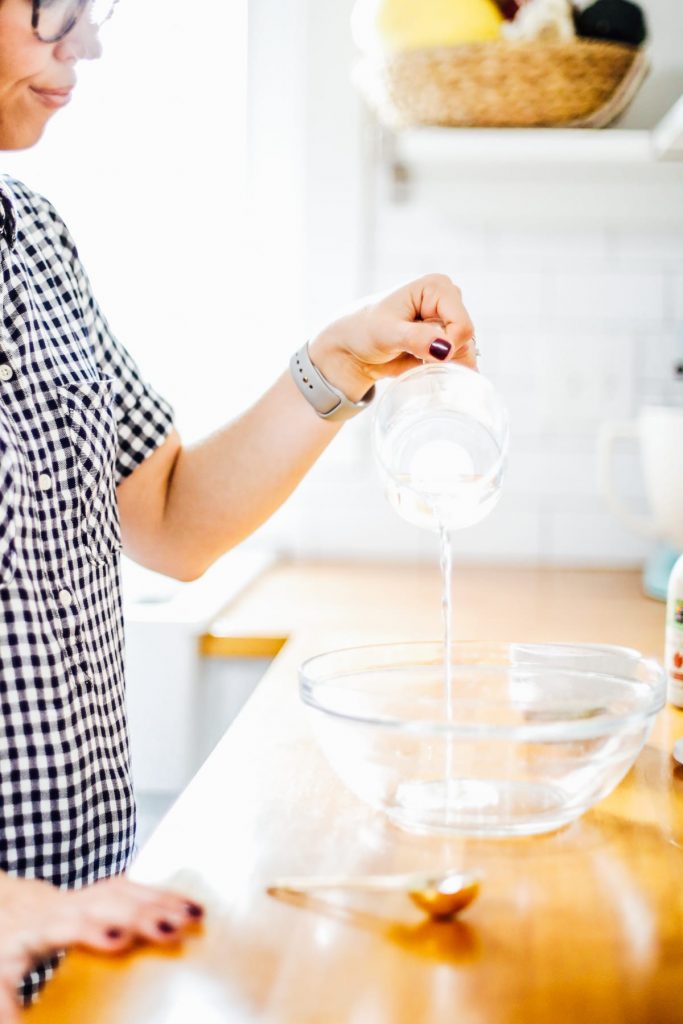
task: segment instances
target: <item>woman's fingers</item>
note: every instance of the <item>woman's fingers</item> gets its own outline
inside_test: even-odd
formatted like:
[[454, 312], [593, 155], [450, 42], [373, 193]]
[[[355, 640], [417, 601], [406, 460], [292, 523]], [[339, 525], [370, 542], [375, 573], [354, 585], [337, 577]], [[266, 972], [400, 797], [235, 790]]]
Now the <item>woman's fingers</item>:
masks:
[[476, 364], [473, 324], [463, 303], [460, 290], [447, 276], [434, 274], [414, 281], [385, 298], [376, 308], [379, 316], [376, 333], [387, 353], [405, 352], [424, 362], [445, 361], [456, 361], [475, 368]]
[[18, 1024], [20, 1011], [17, 995], [16, 981], [11, 980], [0, 977], [0, 1021], [3, 1024]]
[[166, 944], [179, 941], [192, 927], [192, 922], [184, 915], [170, 911], [161, 904], [144, 905], [138, 912], [135, 923], [136, 934], [142, 939], [157, 944]]
[[199, 905], [176, 893], [148, 888], [120, 878], [96, 884], [71, 895], [78, 900], [83, 932], [76, 941], [80, 943], [93, 941], [93, 935], [105, 937], [104, 944], [97, 948], [108, 949], [137, 939], [164, 944], [179, 940], [201, 920], [204, 912]]
[[126, 951], [136, 942], [137, 936], [132, 930], [112, 925], [104, 929], [97, 924], [85, 925], [81, 928], [78, 939], [73, 944], [93, 951], [109, 954], [114, 954]]
[[442, 363], [447, 361], [456, 362], [474, 369], [476, 365], [476, 349], [472, 332], [463, 340], [453, 336], [453, 332], [438, 324], [417, 322], [410, 323], [404, 322], [401, 327], [401, 340], [402, 350], [423, 362]]
[[200, 906], [185, 896], [172, 891], [139, 884], [120, 876], [83, 889], [73, 894], [82, 906], [86, 906], [91, 914], [135, 913], [135, 908], [141, 908], [155, 906], [170, 914], [177, 915], [179, 920], [195, 920], [201, 918], [203, 911]]
[[407, 287], [416, 319], [437, 321], [443, 324], [451, 341], [457, 345], [470, 339], [474, 330], [472, 322], [462, 300], [462, 293], [449, 277], [439, 274], [431, 274], [411, 283]]

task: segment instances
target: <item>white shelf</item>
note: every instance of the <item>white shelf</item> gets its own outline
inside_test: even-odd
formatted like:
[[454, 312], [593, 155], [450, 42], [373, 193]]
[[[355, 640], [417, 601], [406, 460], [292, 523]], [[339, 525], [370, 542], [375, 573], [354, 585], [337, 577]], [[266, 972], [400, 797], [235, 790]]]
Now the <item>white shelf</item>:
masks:
[[473, 163], [503, 160], [512, 162], [577, 163], [647, 163], [657, 158], [653, 140], [653, 133], [647, 130], [625, 129], [493, 129], [419, 128], [405, 131], [394, 136], [394, 157], [408, 165], [428, 163], [461, 162]]
[[659, 159], [676, 159], [683, 160], [683, 98], [682, 96], [655, 128], [652, 133], [654, 149]]
[[573, 164], [644, 164], [670, 160], [683, 160], [683, 96], [654, 128], [560, 129], [547, 128], [529, 129], [516, 128], [500, 129], [474, 128], [415, 128], [390, 134], [390, 159], [407, 165], [436, 164], [490, 163], [501, 160], [512, 163]]

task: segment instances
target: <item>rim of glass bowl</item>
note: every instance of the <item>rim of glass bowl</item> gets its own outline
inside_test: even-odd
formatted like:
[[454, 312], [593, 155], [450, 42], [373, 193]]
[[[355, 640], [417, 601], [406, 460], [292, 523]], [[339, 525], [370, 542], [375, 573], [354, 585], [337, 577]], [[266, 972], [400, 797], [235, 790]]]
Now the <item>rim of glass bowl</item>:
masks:
[[389, 400], [393, 391], [415, 376], [442, 376], [461, 372], [474, 375], [496, 398], [502, 418], [503, 433], [499, 455], [494, 465], [484, 478], [487, 481], [495, 478], [506, 464], [510, 441], [509, 415], [505, 404], [498, 398], [495, 387], [487, 376], [460, 364], [435, 364], [427, 363], [412, 369], [389, 381], [375, 405], [372, 420], [371, 441], [374, 454], [383, 473], [391, 479], [395, 475], [384, 457], [379, 425], [380, 413]]
[[[640, 665], [652, 680], [630, 680], [617, 673], [593, 670], [564, 669], [566, 675], [589, 676], [597, 681], [639, 682], [651, 689], [651, 699], [647, 709], [624, 715], [600, 715], [574, 721], [559, 720], [510, 725], [467, 724], [432, 720], [412, 720], [388, 717], [376, 717], [331, 709], [315, 698], [315, 688], [334, 681], [335, 677], [318, 680], [309, 679], [309, 674], [315, 664], [345, 654], [431, 649], [435, 652], [443, 652], [443, 643], [439, 641], [409, 641], [404, 642], [362, 645], [338, 649], [313, 656], [305, 660], [299, 668], [299, 687], [301, 700], [309, 707], [330, 717], [383, 729], [407, 732], [413, 734], [448, 735], [464, 738], [484, 737], [507, 738], [525, 742], [560, 740], [564, 741], [593, 738], [618, 731], [631, 724], [643, 722], [657, 714], [665, 704], [666, 690], [664, 669], [654, 658], [648, 658], [635, 649], [617, 645], [598, 644], [542, 643], [525, 642], [505, 643], [463, 641], [452, 643], [452, 648], [468, 651], [486, 648], [491, 651], [536, 652], [560, 658], [573, 652], [573, 656], [597, 657], [601, 654], [629, 658]], [[393, 665], [369, 664], [362, 669], [363, 673], [375, 670], [405, 667], [406, 662]], [[505, 666], [500, 664], [485, 665], [472, 663], [474, 667], [498, 671]], [[538, 667], [538, 662], [516, 662], [514, 667]], [[426, 661], [414, 661], [415, 666], [438, 665], [438, 660]]]

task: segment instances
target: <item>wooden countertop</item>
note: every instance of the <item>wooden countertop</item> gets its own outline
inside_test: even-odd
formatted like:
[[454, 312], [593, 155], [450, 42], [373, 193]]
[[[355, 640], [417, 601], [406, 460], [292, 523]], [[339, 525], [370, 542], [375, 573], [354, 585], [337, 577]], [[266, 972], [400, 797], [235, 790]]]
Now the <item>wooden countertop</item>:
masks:
[[[175, 954], [144, 951], [112, 961], [80, 953], [70, 954], [39, 1002], [24, 1018], [33, 1024], [154, 1024], [173, 1021], [323, 1024], [416, 1024], [457, 1020], [459, 1024], [598, 1024], [670, 1024], [683, 1021], [683, 773], [675, 771], [669, 749], [683, 731], [683, 713], [667, 709], [631, 773], [614, 793], [578, 822], [550, 836], [511, 840], [452, 839], [413, 836], [393, 828], [343, 788], [316, 747], [297, 697], [296, 667], [305, 655], [361, 641], [434, 638], [440, 634], [440, 589], [434, 569], [328, 565], [280, 566], [263, 575], [221, 619], [204, 650], [244, 653], [289, 637], [252, 699], [139, 856], [133, 877], [157, 883], [172, 880], [208, 902], [205, 932]], [[455, 571], [455, 630], [461, 639], [588, 641], [626, 644], [661, 657], [664, 607], [641, 596], [636, 573], [473, 569]], [[265, 895], [265, 884], [279, 874], [410, 870], [451, 864], [480, 865], [487, 874], [480, 898], [453, 924], [428, 923], [408, 902], [291, 903]]]

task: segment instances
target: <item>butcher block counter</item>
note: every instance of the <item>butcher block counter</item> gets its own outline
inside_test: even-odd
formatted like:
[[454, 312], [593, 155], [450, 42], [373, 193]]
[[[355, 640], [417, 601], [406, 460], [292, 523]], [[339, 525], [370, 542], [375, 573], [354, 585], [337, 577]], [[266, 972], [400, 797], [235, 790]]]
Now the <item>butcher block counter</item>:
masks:
[[[575, 824], [548, 836], [504, 840], [427, 837], [401, 832], [363, 804], [338, 782], [315, 744], [297, 694], [297, 667], [305, 656], [358, 642], [437, 638], [440, 633], [440, 580], [436, 568], [327, 564], [279, 564], [265, 573], [223, 615], [201, 645], [206, 657], [278, 653], [251, 700], [143, 850], [131, 872], [137, 880], [174, 885], [205, 901], [208, 911], [204, 930], [174, 953], [146, 950], [111, 960], [73, 951], [26, 1020], [32, 1024], [109, 1024], [290, 1022], [294, 1024], [417, 1024], [456, 1021], [460, 1024], [602, 1024], [683, 1022], [683, 773], [670, 758], [673, 741], [683, 735], [683, 712], [665, 709], [633, 770], [615, 792]], [[637, 573], [551, 570], [455, 569], [455, 633], [461, 639], [624, 643], [661, 658], [665, 608], [642, 597]], [[429, 922], [407, 899], [348, 895], [299, 899], [268, 896], [266, 886], [276, 875], [399, 872], [455, 866], [480, 867], [486, 875], [480, 897], [453, 923]]]

